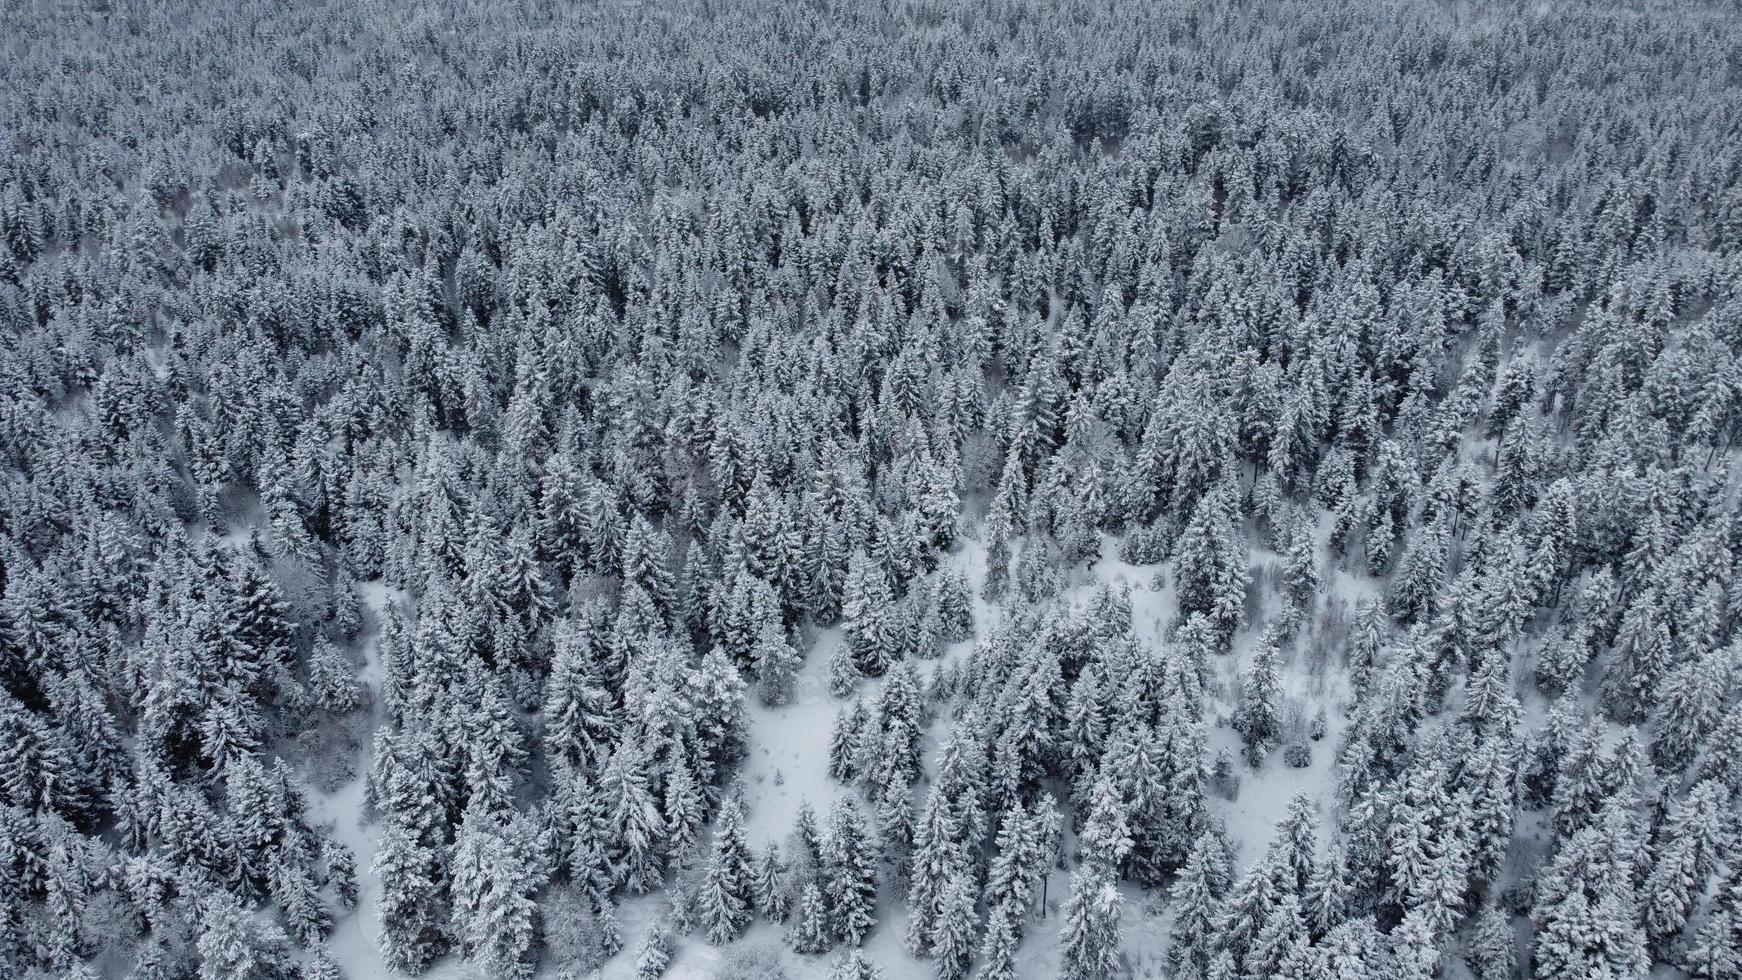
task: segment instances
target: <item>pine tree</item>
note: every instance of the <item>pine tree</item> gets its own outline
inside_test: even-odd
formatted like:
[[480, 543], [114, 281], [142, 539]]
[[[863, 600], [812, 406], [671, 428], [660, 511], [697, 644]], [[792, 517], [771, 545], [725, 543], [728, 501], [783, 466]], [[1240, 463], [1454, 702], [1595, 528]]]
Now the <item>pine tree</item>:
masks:
[[975, 975], [976, 980], [1016, 980], [1016, 963], [1017, 949], [1020, 939], [1017, 923], [1020, 913], [1007, 901], [994, 906], [988, 914], [988, 924], [980, 950], [980, 966]]
[[273, 874], [273, 894], [282, 911], [287, 929], [296, 940], [305, 947], [314, 947], [325, 937], [332, 924], [332, 915], [320, 901], [313, 878], [305, 868], [299, 865], [279, 867]]
[[661, 844], [666, 828], [648, 784], [646, 760], [635, 740], [626, 738], [619, 745], [600, 775], [600, 789], [608, 815], [607, 822], [615, 831], [614, 862], [624, 884], [632, 893], [643, 893], [657, 886], [662, 875]]
[[1135, 844], [1132, 838], [1124, 802], [1109, 769], [1105, 769], [1095, 782], [1089, 803], [1088, 816], [1078, 837], [1079, 860], [1086, 864], [1093, 863], [1104, 865], [1107, 876], [1112, 877], [1129, 856]]
[[1673, 640], [1660, 597], [1652, 589], [1639, 596], [1627, 607], [1614, 640], [1615, 651], [1604, 676], [1603, 695], [1610, 710], [1619, 720], [1630, 721], [1643, 717], [1655, 702], [1659, 685], [1674, 660]]
[[832, 814], [822, 848], [822, 875], [827, 897], [832, 935], [852, 946], [858, 946], [876, 923], [875, 906], [877, 894], [877, 874], [875, 852], [853, 801], [848, 799], [838, 803]]
[[1443, 517], [1419, 529], [1411, 539], [1394, 575], [1390, 598], [1391, 612], [1405, 623], [1428, 622], [1438, 613], [1443, 582], [1450, 531], [1448, 520]]
[[1716, 649], [1705, 656], [1690, 660], [1674, 671], [1664, 685], [1663, 696], [1654, 712], [1652, 750], [1653, 760], [1659, 767], [1672, 772], [1683, 771], [1691, 765], [1700, 746], [1718, 725], [1733, 652], [1726, 649]]
[[940, 980], [958, 980], [966, 975], [971, 958], [978, 921], [977, 905], [978, 893], [966, 874], [956, 874], [947, 881], [940, 899], [940, 913], [933, 935], [933, 953]]
[[443, 932], [446, 912], [440, 854], [419, 839], [415, 830], [399, 814], [389, 814], [371, 869], [381, 882], [381, 894], [375, 910], [381, 926], [380, 945], [386, 963], [407, 973], [419, 973], [446, 948]]
[[932, 608], [938, 624], [938, 638], [944, 642], [954, 642], [967, 639], [973, 634], [972, 593], [967, 578], [958, 572], [946, 569], [937, 574], [933, 582], [932, 599]]
[[1323, 938], [1347, 918], [1354, 891], [1344, 850], [1339, 842], [1333, 841], [1324, 860], [1318, 862], [1304, 892], [1304, 910], [1309, 928], [1314, 936]]
[[1285, 521], [1279, 544], [1283, 559], [1283, 579], [1289, 604], [1302, 616], [1310, 612], [1321, 582], [1315, 523], [1305, 510], [1294, 511]]
[[836, 698], [844, 698], [852, 694], [863, 675], [848, 644], [843, 642], [837, 645], [830, 657], [828, 668], [828, 688], [830, 695]]
[[498, 676], [475, 664], [466, 670], [463, 689], [475, 693], [476, 703], [451, 703], [449, 707], [462, 734], [464, 802], [476, 802], [486, 810], [499, 811], [511, 808], [514, 789], [520, 774], [520, 762], [526, 758], [525, 737], [517, 722], [514, 709]]
[[790, 644], [778, 624], [766, 622], [762, 627], [756, 644], [752, 651], [751, 658], [757, 678], [761, 701], [765, 706], [785, 705], [791, 698], [796, 674], [802, 663], [800, 655]]
[[630, 523], [629, 532], [622, 545], [620, 578], [625, 587], [634, 586], [643, 590], [661, 610], [669, 614], [675, 608], [676, 594], [668, 562], [671, 553], [669, 540], [664, 533], [653, 528], [646, 518], [638, 514]]
[[808, 954], [820, 954], [833, 946], [833, 939], [829, 925], [829, 919], [822, 888], [816, 882], [804, 886], [787, 935], [789, 945], [797, 952]]
[[249, 915], [246, 909], [229, 894], [218, 891], [200, 900], [197, 919], [198, 933], [196, 948], [200, 958], [199, 980], [254, 980], [261, 977], [278, 977], [287, 974], [288, 960], [282, 936], [265, 932]]
[[326, 862], [324, 881], [334, 889], [341, 908], [347, 911], [356, 908], [358, 897], [358, 883], [354, 856], [351, 849], [329, 838], [323, 843], [322, 852]]
[[1715, 909], [1697, 933], [1687, 955], [1686, 967], [1692, 975], [1700, 980], [1716, 980], [1737, 975], [1742, 969], [1742, 916], [1738, 912], [1736, 903], [1732, 902], [1726, 906]]
[[1559, 627], [1543, 643], [1538, 653], [1535, 675], [1538, 687], [1549, 697], [1558, 697], [1569, 689], [1578, 685], [1583, 678], [1590, 658], [1590, 646], [1588, 629]]
[[1368, 692], [1384, 651], [1385, 642], [1390, 630], [1390, 624], [1383, 605], [1377, 598], [1360, 600], [1357, 606], [1349, 643], [1344, 655], [1344, 664], [1348, 672], [1351, 689], [1358, 698]]
[[1742, 792], [1742, 700], [1730, 706], [1712, 737], [1707, 740], [1704, 754], [1696, 768], [1697, 779], [1717, 779], [1733, 793]]
[[1196, 613], [1204, 614], [1212, 625], [1219, 646], [1225, 650], [1242, 623], [1246, 590], [1250, 580], [1243, 536], [1238, 528], [1233, 490], [1223, 487], [1205, 496], [1198, 504], [1189, 523], [1177, 541], [1174, 565], [1180, 614], [1184, 618]]
[[882, 980], [883, 973], [866, 958], [862, 950], [855, 949], [838, 959], [831, 969], [828, 980]]
[[667, 837], [664, 842], [665, 849], [672, 854], [687, 854], [697, 845], [700, 831], [705, 818], [705, 801], [703, 791], [688, 760], [678, 760], [666, 775], [664, 791], [663, 808]]
[[1594, 905], [1584, 893], [1575, 892], [1543, 914], [1535, 942], [1535, 961], [1538, 975], [1553, 980], [1566, 980], [1596, 976], [1643, 977], [1647, 961], [1642, 940], [1636, 936], [1623, 908], [1613, 896], [1601, 897]]
[[705, 871], [700, 913], [709, 941], [717, 945], [726, 943], [738, 937], [751, 920], [755, 887], [748, 846], [745, 837], [742, 809], [735, 796], [729, 796], [722, 805], [716, 822], [711, 855]]
[[857, 668], [867, 676], [879, 677], [895, 658], [896, 652], [890, 638], [890, 611], [893, 601], [893, 595], [883, 568], [862, 552], [853, 554], [843, 590], [843, 617], [842, 632]]
[[655, 980], [664, 974], [671, 961], [677, 941], [669, 924], [662, 921], [654, 924], [644, 938], [635, 960], [635, 975], [638, 980]]
[[340, 967], [325, 949], [317, 949], [309, 959], [304, 963], [300, 974], [301, 980], [344, 980], [345, 976]]
[[1283, 895], [1291, 876], [1275, 849], [1271, 849], [1226, 893], [1223, 904], [1224, 911], [1220, 925], [1221, 945], [1240, 954], [1252, 945]]
[[323, 638], [317, 638], [308, 657], [308, 689], [315, 705], [322, 710], [338, 715], [348, 713], [363, 705], [365, 697], [364, 690], [356, 678], [350, 665], [344, 661], [335, 647]]
[[744, 750], [747, 725], [745, 710], [746, 685], [738, 670], [719, 647], [714, 647], [704, 656], [699, 667], [691, 671], [687, 679], [688, 697], [693, 709], [699, 747], [706, 762], [716, 771], [738, 760]]
[[859, 761], [864, 752], [863, 738], [867, 727], [868, 717], [863, 701], [856, 699], [850, 708], [837, 712], [832, 729], [828, 752], [829, 776], [842, 782], [850, 782], [859, 776]]
[[850, 548], [845, 530], [840, 521], [819, 516], [817, 526], [807, 542], [804, 581], [807, 587], [805, 599], [806, 608], [819, 623], [830, 623], [839, 618], [844, 583], [850, 560]]
[[1649, 964], [1644, 930], [1639, 923], [1630, 870], [1625, 863], [1631, 853], [1619, 853], [1603, 828], [1593, 827], [1577, 831], [1566, 839], [1538, 887], [1532, 918], [1538, 923], [1533, 949], [1536, 974], [1557, 980], [1594, 976], [1642, 977]]
[[888, 771], [885, 784], [875, 798], [875, 823], [879, 848], [884, 861], [889, 866], [892, 879], [898, 883], [904, 882], [911, 872], [911, 859], [915, 827], [911, 789], [900, 772], [892, 767]]
[[1466, 946], [1465, 960], [1473, 976], [1478, 980], [1512, 980], [1516, 966], [1516, 940], [1510, 915], [1497, 905], [1490, 903], [1485, 906], [1477, 918], [1471, 937]]
[[535, 947], [538, 912], [533, 896], [549, 879], [541, 854], [544, 843], [523, 818], [507, 821], [475, 804], [468, 809], [456, 835], [450, 861], [452, 869], [451, 890], [454, 897], [454, 924], [467, 951], [492, 977], [531, 978], [537, 965]]
[[1185, 866], [1172, 887], [1171, 896], [1176, 911], [1168, 952], [1169, 961], [1176, 971], [1184, 971], [1188, 975], [1201, 975], [1207, 970], [1222, 916], [1222, 906], [1218, 892], [1214, 865], [1216, 845], [1207, 832], [1197, 839]]
[[891, 670], [876, 703], [877, 729], [883, 735], [873, 768], [886, 767], [889, 771], [880, 780], [876, 771], [868, 774], [876, 786], [897, 777], [909, 784], [919, 777], [921, 766], [922, 741], [924, 734], [923, 703], [917, 675], [911, 661], [903, 661]]
[[1696, 785], [1685, 799], [1675, 804], [1655, 849], [1655, 865], [1643, 883], [1641, 895], [1645, 925], [1650, 936], [1660, 940], [1680, 934], [1686, 926], [1698, 896], [1706, 892], [1710, 876], [1715, 869], [1716, 855], [1724, 847], [1726, 835], [1722, 815], [1726, 806], [1726, 790], [1712, 780]]
[[1418, 909], [1407, 914], [1390, 935], [1394, 948], [1393, 965], [1394, 975], [1402, 980], [1431, 980], [1436, 976], [1440, 954], [1440, 946], [1430, 915]]
[[791, 910], [787, 882], [787, 869], [780, 857], [777, 843], [770, 842], [757, 866], [752, 886], [756, 909], [772, 922], [785, 923]]
[[1608, 793], [1602, 750], [1603, 729], [1599, 722], [1592, 721], [1575, 734], [1566, 747], [1555, 783], [1553, 796], [1556, 832], [1562, 836], [1570, 836], [1593, 821]]
[[989, 905], [1007, 904], [1016, 910], [1026, 910], [1032, 903], [1035, 884], [1046, 874], [1046, 858], [1042, 851], [1040, 818], [1031, 814], [1019, 803], [1003, 814], [995, 840], [998, 850], [990, 869], [986, 886], [986, 897]]
[[1092, 862], [1083, 865], [1073, 874], [1071, 895], [1064, 910], [1064, 922], [1061, 933], [1061, 980], [1109, 980], [1121, 973], [1119, 924], [1122, 912], [1122, 900], [1104, 865]]
[[571, 620], [564, 620], [555, 633], [550, 671], [546, 679], [542, 715], [544, 727], [544, 748], [549, 757], [562, 759], [584, 769], [603, 764], [611, 749], [610, 741], [619, 724], [610, 694], [607, 690], [589, 640]]
[[936, 926], [941, 915], [943, 894], [951, 878], [960, 874], [967, 861], [966, 829], [962, 824], [957, 800], [952, 800], [940, 784], [934, 784], [927, 796], [916, 827], [907, 897], [909, 925], [904, 941], [908, 949], [916, 955], [924, 955], [933, 945]]
[[1284, 963], [1296, 945], [1306, 942], [1307, 929], [1301, 914], [1300, 901], [1296, 895], [1284, 893], [1242, 957], [1247, 976], [1282, 976]]
[[1268, 644], [1261, 648], [1245, 675], [1241, 689], [1241, 701], [1234, 724], [1244, 741], [1247, 762], [1254, 768], [1261, 766], [1266, 752], [1281, 736], [1281, 686], [1277, 649]]
[[779, 601], [773, 588], [769, 583], [747, 571], [740, 570], [724, 598], [720, 611], [717, 633], [719, 644], [733, 663], [752, 667], [756, 665], [756, 649], [767, 627], [780, 627]]

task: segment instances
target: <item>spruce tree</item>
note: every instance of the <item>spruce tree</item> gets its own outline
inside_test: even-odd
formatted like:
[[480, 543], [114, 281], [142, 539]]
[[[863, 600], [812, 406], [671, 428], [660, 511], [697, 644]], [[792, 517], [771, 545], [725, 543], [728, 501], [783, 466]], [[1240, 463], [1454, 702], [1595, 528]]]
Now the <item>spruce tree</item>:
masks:
[[1266, 752], [1281, 737], [1281, 687], [1278, 652], [1273, 645], [1262, 647], [1244, 676], [1235, 726], [1240, 733], [1245, 746], [1246, 762], [1255, 769], [1261, 766]]
[[882, 980], [883, 973], [866, 958], [862, 950], [854, 949], [838, 959], [831, 969], [828, 980]]
[[988, 923], [979, 952], [980, 964], [974, 975], [977, 980], [1016, 980], [1017, 948], [1021, 938], [1018, 929], [1019, 911], [1008, 902], [1002, 902], [993, 906], [988, 915]]
[[1063, 912], [1064, 920], [1061, 931], [1062, 980], [1109, 980], [1119, 975], [1121, 969], [1119, 925], [1122, 912], [1122, 900], [1104, 865], [1092, 862], [1079, 867], [1072, 877], [1070, 897]]
[[375, 908], [381, 928], [379, 942], [384, 958], [390, 966], [408, 973], [419, 973], [447, 947], [444, 936], [446, 906], [441, 857], [436, 849], [419, 840], [417, 833], [400, 815], [390, 814], [384, 825], [381, 841], [374, 858], [372, 872], [381, 880], [381, 895]]
[[467, 812], [458, 830], [450, 859], [455, 928], [467, 951], [492, 977], [530, 978], [536, 969], [537, 907], [533, 897], [549, 878], [542, 851], [548, 842], [532, 832], [525, 817], [508, 820], [475, 804]]
[[716, 819], [711, 852], [704, 874], [700, 916], [710, 942], [719, 945], [737, 938], [750, 921], [754, 910], [755, 884], [748, 845], [745, 839], [742, 809], [735, 796], [728, 796]]
[[787, 941], [796, 952], [807, 954], [819, 954], [826, 951], [835, 944], [829, 924], [829, 918], [822, 887], [816, 883], [804, 885], [787, 934]]
[[787, 884], [787, 869], [779, 854], [778, 844], [770, 841], [756, 867], [752, 884], [752, 889], [756, 909], [773, 923], [785, 923], [791, 910]]
[[1466, 945], [1465, 961], [1476, 980], [1512, 980], [1516, 967], [1516, 940], [1510, 915], [1496, 904], [1486, 904], [1477, 917], [1470, 937]]
[[830, 929], [833, 936], [852, 946], [859, 945], [876, 923], [877, 872], [874, 846], [851, 798], [836, 804], [822, 846], [822, 877], [829, 909]]
[[947, 881], [940, 899], [940, 915], [933, 933], [933, 955], [940, 980], [959, 980], [966, 975], [971, 960], [978, 924], [978, 891], [966, 874], [958, 873]]
[[1168, 952], [1168, 958], [1175, 970], [1201, 976], [1208, 968], [1222, 916], [1221, 900], [1216, 885], [1214, 843], [1207, 833], [1195, 842], [1186, 864], [1172, 887], [1171, 898], [1176, 911]]

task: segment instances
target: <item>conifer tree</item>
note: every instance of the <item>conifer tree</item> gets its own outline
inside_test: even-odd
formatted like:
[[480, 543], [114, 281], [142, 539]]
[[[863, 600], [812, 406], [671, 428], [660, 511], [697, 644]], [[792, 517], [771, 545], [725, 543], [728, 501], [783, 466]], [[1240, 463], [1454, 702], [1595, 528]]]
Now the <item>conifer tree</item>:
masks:
[[798, 953], [819, 954], [831, 948], [834, 943], [829, 924], [823, 891], [819, 884], [813, 883], [804, 886], [787, 935], [789, 945]]
[[673, 956], [677, 941], [668, 923], [658, 922], [648, 931], [637, 953], [635, 961], [635, 975], [638, 980], [654, 980], [664, 974]]
[[418, 974], [446, 948], [444, 933], [446, 907], [439, 852], [419, 839], [416, 830], [400, 815], [391, 813], [385, 823], [381, 841], [375, 855], [371, 871], [380, 878], [382, 891], [375, 910], [382, 928], [379, 941], [385, 961], [396, 969]]
[[1019, 912], [1007, 901], [994, 905], [988, 914], [988, 923], [980, 950], [980, 964], [974, 975], [977, 980], [1016, 980], [1017, 949], [1020, 939], [1017, 923]]
[[787, 869], [779, 854], [778, 844], [770, 841], [755, 869], [752, 889], [756, 909], [772, 922], [783, 923], [787, 921], [790, 911], [790, 900], [787, 885]]
[[830, 695], [836, 698], [845, 698], [853, 693], [863, 675], [854, 657], [851, 647], [844, 642], [837, 645], [830, 657], [828, 668], [828, 688]]
[[890, 632], [890, 620], [893, 597], [884, 568], [862, 552], [853, 555], [843, 590], [843, 615], [842, 632], [856, 668], [868, 676], [879, 677], [895, 658], [896, 653]]
[[1260, 650], [1243, 678], [1240, 705], [1235, 724], [1241, 734], [1248, 764], [1256, 768], [1262, 764], [1265, 753], [1281, 736], [1281, 692], [1278, 653], [1274, 646], [1266, 645]]
[[1496, 904], [1486, 904], [1476, 919], [1470, 939], [1466, 947], [1465, 960], [1476, 980], [1511, 980], [1516, 968], [1516, 941], [1510, 916]]
[[778, 625], [773, 623], [764, 623], [752, 652], [751, 658], [757, 678], [759, 692], [762, 703], [768, 706], [785, 705], [792, 696], [795, 677], [802, 662], [799, 653], [795, 651]]
[[1207, 969], [1213, 952], [1222, 914], [1221, 902], [1216, 885], [1214, 844], [1208, 834], [1202, 834], [1195, 843], [1185, 866], [1172, 887], [1171, 895], [1176, 911], [1168, 952], [1169, 961], [1177, 971], [1183, 971], [1190, 975], [1202, 975]]
[[540, 840], [523, 817], [508, 821], [475, 803], [467, 812], [456, 835], [451, 858], [455, 927], [468, 953], [492, 976], [531, 978], [536, 968], [537, 908], [533, 896], [549, 877], [541, 853], [547, 841]]
[[1177, 541], [1174, 565], [1180, 613], [1183, 617], [1201, 612], [1213, 627], [1218, 644], [1225, 649], [1242, 622], [1246, 590], [1250, 580], [1243, 536], [1236, 525], [1237, 516], [1231, 491], [1225, 486], [1205, 496], [1198, 504], [1189, 523]]
[[1066, 905], [1061, 933], [1062, 979], [1067, 980], [1108, 980], [1120, 974], [1120, 948], [1119, 925], [1122, 912], [1122, 898], [1102, 865], [1092, 862], [1080, 866], [1072, 877], [1070, 898]]
[[837, 804], [829, 822], [828, 832], [822, 841], [822, 877], [829, 909], [831, 934], [849, 945], [858, 946], [876, 923], [877, 872], [874, 845], [866, 833], [854, 802], [849, 799]]
[[565, 620], [555, 634], [550, 671], [546, 679], [542, 711], [544, 747], [548, 756], [585, 768], [602, 765], [611, 752], [611, 737], [619, 724], [614, 705], [591, 649], [590, 641], [571, 620]]
[[704, 875], [700, 914], [710, 942], [719, 945], [737, 938], [750, 921], [754, 909], [755, 884], [749, 851], [745, 837], [742, 809], [735, 796], [728, 796], [716, 819], [711, 853]]
[[862, 950], [854, 949], [839, 959], [831, 969], [828, 980], [882, 980], [883, 973], [866, 958]]
[[972, 594], [967, 578], [958, 572], [945, 569], [934, 578], [932, 594], [932, 608], [938, 624], [938, 639], [944, 642], [954, 642], [969, 638], [973, 633]]
[[337, 963], [325, 949], [318, 949], [304, 964], [300, 974], [301, 980], [344, 980], [345, 975]]
[[940, 899], [940, 915], [933, 933], [933, 955], [940, 980], [958, 980], [966, 975], [971, 960], [978, 922], [977, 904], [978, 894], [966, 874], [956, 874], [947, 881]]
[[837, 712], [832, 729], [828, 752], [829, 775], [839, 781], [850, 782], [859, 776], [859, 763], [864, 753], [863, 740], [869, 720], [863, 701], [856, 699], [850, 708]]
[[648, 783], [645, 758], [633, 739], [625, 739], [611, 756], [600, 776], [600, 788], [606, 809], [608, 825], [615, 830], [615, 865], [624, 885], [633, 893], [643, 893], [657, 886], [663, 871], [661, 864], [661, 844], [665, 828]]

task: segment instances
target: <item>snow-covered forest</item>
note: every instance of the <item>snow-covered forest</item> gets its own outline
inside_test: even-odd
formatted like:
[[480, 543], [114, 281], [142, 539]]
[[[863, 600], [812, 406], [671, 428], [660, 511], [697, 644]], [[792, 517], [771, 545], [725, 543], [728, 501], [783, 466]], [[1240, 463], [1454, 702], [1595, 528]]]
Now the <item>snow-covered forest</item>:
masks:
[[877, 0], [373, 0], [15, 0], [0, 6], [0, 970], [3, 980], [460, 980], [1161, 980], [1736, 980], [1742, 976], [1742, 520], [1742, 17], [1730, 0]]

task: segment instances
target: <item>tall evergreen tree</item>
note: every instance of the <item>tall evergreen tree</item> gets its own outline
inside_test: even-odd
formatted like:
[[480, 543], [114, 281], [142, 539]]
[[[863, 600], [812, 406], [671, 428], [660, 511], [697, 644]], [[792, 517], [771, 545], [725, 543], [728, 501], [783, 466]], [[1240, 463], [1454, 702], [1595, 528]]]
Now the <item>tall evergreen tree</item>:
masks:
[[1073, 874], [1070, 899], [1066, 904], [1060, 942], [1062, 959], [1061, 976], [1065, 980], [1108, 980], [1119, 975], [1121, 969], [1119, 928], [1122, 911], [1122, 900], [1113, 882], [1102, 867], [1090, 862], [1082, 866]]

